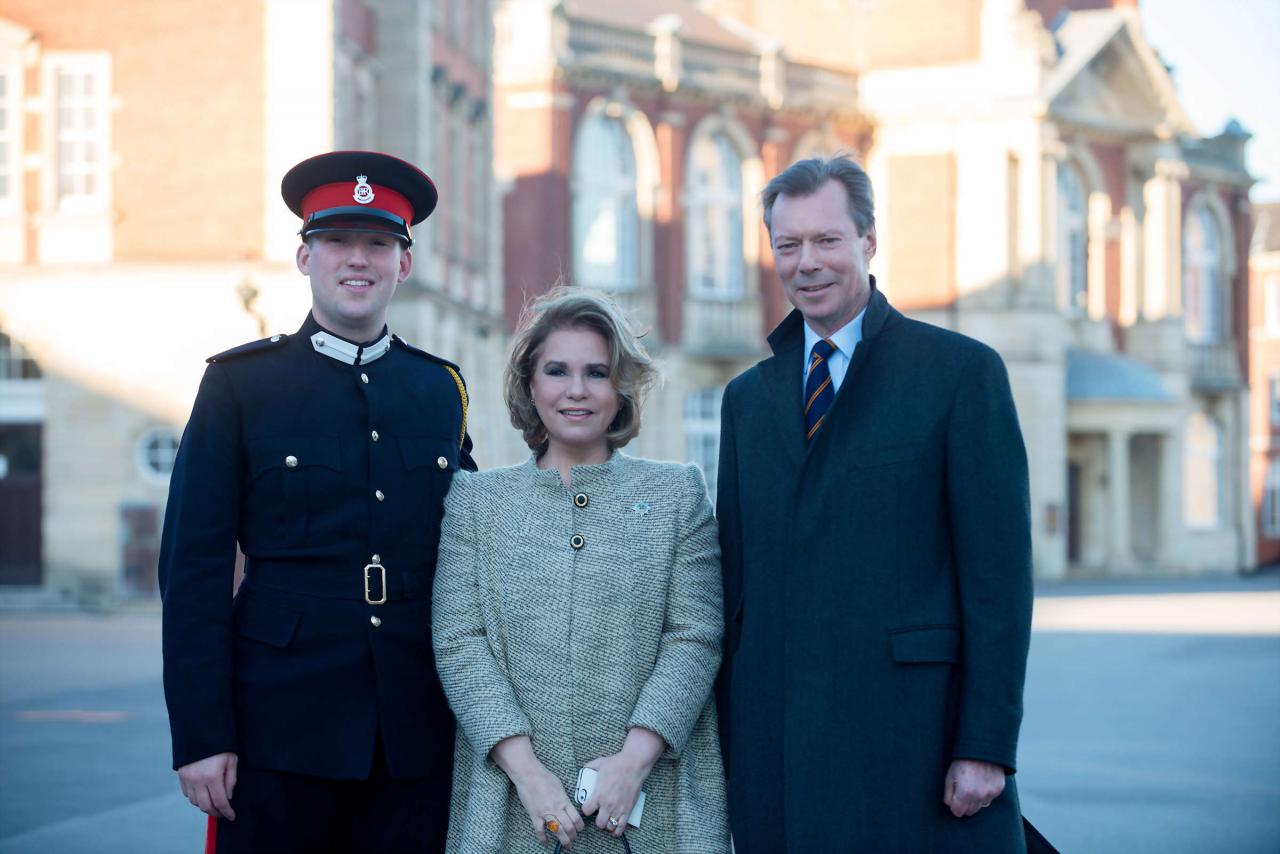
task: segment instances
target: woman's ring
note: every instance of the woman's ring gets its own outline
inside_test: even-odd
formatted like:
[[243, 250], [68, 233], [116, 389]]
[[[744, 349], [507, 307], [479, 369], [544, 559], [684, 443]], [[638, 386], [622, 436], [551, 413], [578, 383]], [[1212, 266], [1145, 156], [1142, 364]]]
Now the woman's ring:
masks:
[[982, 809], [983, 808], [989, 807], [991, 805], [991, 801], [988, 801], [981, 804]]
[[607, 822], [607, 828], [611, 831], [617, 828], [619, 821], [618, 817], [614, 816], [610, 816]]
[[554, 814], [546, 814], [544, 817], [544, 828], [551, 833], [557, 833], [559, 829], [560, 825]]

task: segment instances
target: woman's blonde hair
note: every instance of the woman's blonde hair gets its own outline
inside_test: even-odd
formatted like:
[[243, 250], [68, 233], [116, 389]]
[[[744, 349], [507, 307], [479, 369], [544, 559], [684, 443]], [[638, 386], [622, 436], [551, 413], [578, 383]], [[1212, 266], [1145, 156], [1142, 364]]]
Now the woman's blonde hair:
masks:
[[522, 313], [504, 375], [503, 387], [505, 400], [513, 426], [520, 431], [527, 445], [539, 456], [545, 451], [548, 443], [547, 431], [533, 404], [530, 382], [543, 346], [552, 332], [565, 329], [586, 329], [599, 333], [605, 341], [610, 355], [610, 379], [619, 397], [619, 410], [606, 435], [610, 450], [624, 446], [640, 432], [642, 400], [658, 378], [657, 368], [640, 343], [624, 313], [612, 300], [598, 292], [561, 285], [527, 304]]

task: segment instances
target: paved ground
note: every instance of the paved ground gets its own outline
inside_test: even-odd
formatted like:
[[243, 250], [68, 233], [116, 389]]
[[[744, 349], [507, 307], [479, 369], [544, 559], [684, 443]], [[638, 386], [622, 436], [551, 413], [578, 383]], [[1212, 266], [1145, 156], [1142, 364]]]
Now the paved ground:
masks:
[[[1280, 575], [1261, 578], [1061, 585], [1040, 590], [1030, 663], [1019, 784], [1026, 813], [1065, 854], [1219, 854], [1280, 853]], [[168, 739], [159, 676], [159, 622], [155, 615], [111, 616], [0, 613], [0, 854], [173, 853], [201, 851], [203, 818], [182, 799], [168, 765]]]

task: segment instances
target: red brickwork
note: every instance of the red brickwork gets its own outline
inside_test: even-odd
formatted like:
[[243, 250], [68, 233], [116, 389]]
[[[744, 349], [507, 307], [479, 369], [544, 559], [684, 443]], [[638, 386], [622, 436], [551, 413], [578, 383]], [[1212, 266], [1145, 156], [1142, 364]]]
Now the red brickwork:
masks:
[[[89, 4], [67, 0], [5, 0], [0, 15], [33, 31], [41, 51], [106, 51], [112, 58], [113, 99], [111, 151], [118, 163], [112, 174], [115, 259], [129, 262], [252, 259], [262, 256], [263, 10], [261, 0], [169, 0], [122, 0]], [[46, 131], [43, 114], [30, 114], [26, 144], [28, 152], [41, 152]], [[30, 175], [27, 187], [32, 213], [46, 208], [50, 201], [41, 197], [42, 177]], [[41, 76], [37, 69], [27, 75], [28, 94], [40, 94]]]

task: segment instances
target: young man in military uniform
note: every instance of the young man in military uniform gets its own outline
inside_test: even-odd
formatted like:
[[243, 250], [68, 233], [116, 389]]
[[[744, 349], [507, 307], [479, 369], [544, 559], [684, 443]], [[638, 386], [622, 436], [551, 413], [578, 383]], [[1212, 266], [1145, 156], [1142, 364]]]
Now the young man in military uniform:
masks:
[[[436, 675], [430, 637], [430, 599], [444, 495], [457, 468], [474, 469], [466, 429], [466, 392], [457, 367], [387, 334], [387, 305], [412, 266], [410, 227], [424, 220], [438, 202], [435, 187], [421, 170], [390, 156], [367, 152], [333, 152], [300, 162], [282, 180], [283, 199], [303, 220], [296, 265], [310, 280], [313, 308], [299, 331], [240, 346], [210, 358], [173, 470], [160, 559], [165, 689], [180, 787], [191, 802], [218, 821], [210, 829], [217, 852], [442, 852], [450, 792], [454, 725]], [[231, 598], [237, 543], [245, 556], [245, 581]]]

